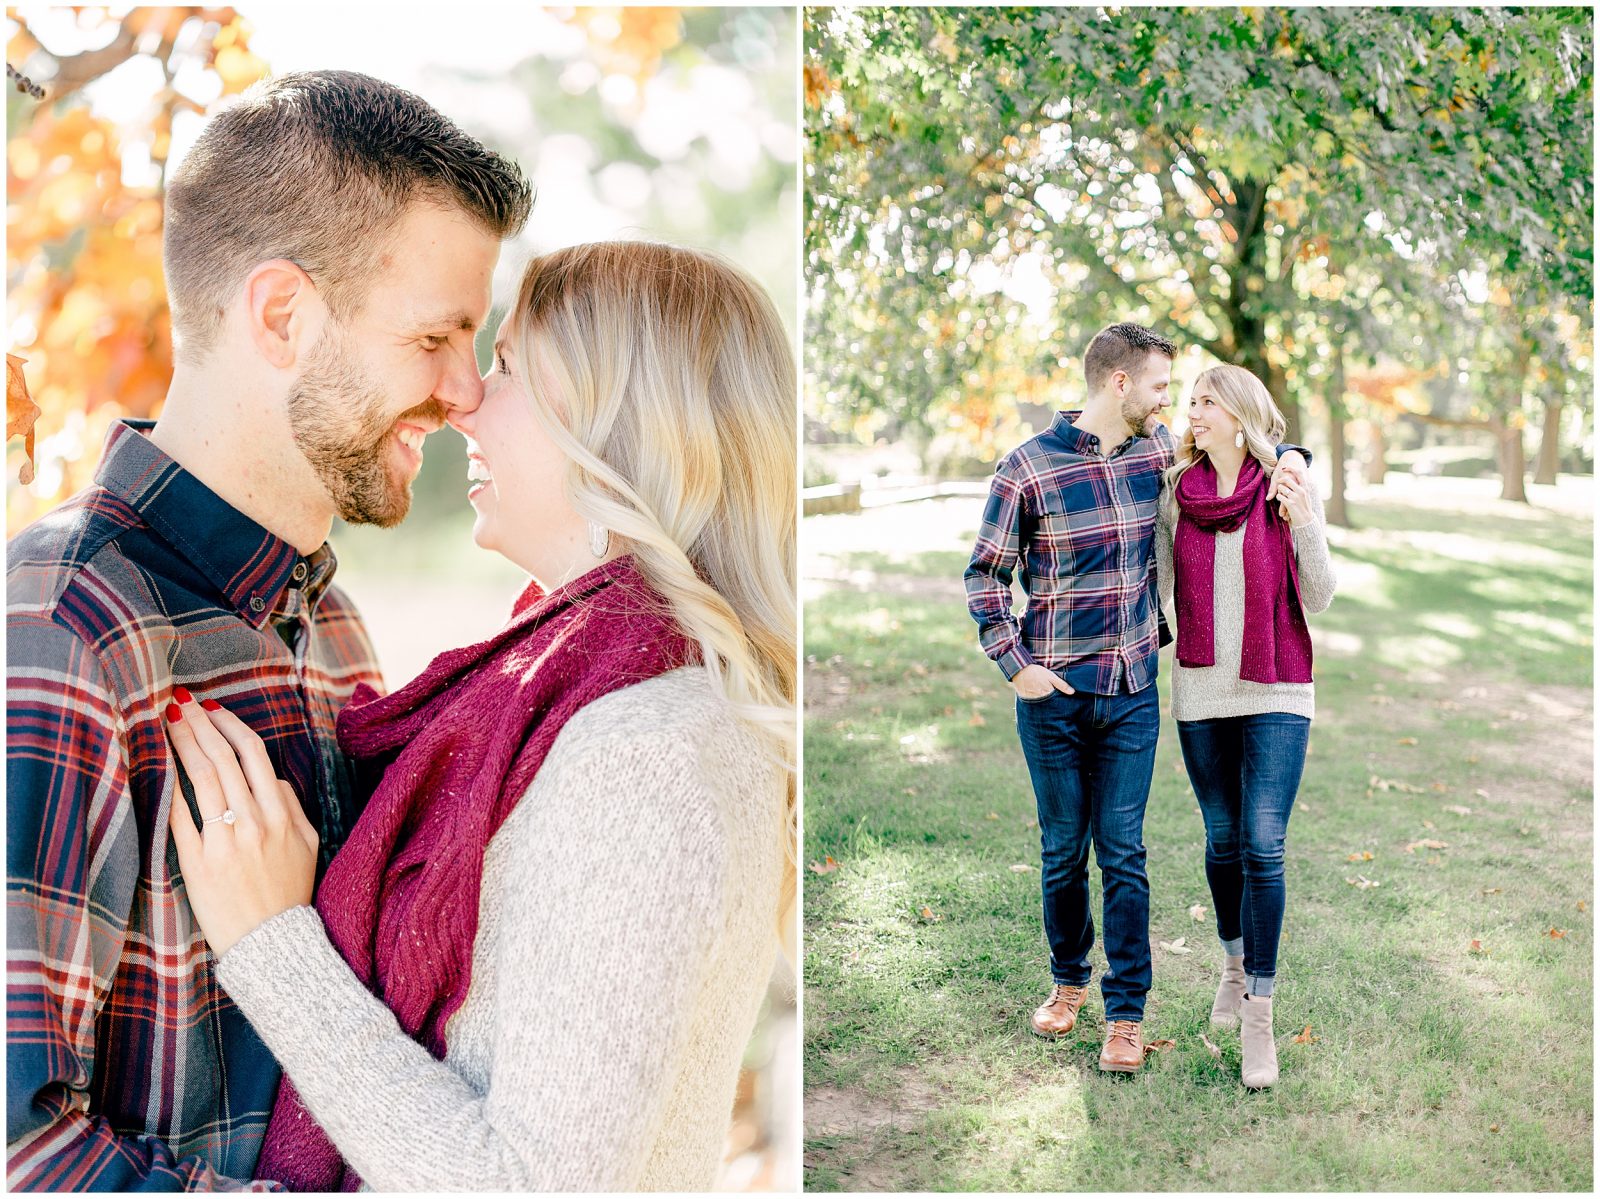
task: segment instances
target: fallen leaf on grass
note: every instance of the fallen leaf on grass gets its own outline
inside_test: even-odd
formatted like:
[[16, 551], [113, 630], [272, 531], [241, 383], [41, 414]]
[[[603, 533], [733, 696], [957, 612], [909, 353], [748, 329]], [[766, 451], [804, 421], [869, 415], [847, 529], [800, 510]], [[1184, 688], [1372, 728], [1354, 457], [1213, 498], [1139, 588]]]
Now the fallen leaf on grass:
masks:
[[985, 726], [987, 722], [980, 712], [974, 711], [968, 722], [970, 727], [980, 727]]
[[1370, 861], [1374, 859], [1374, 854], [1370, 851], [1361, 851], [1348, 855], [1347, 860], [1351, 862], [1364, 861]]
[[1377, 888], [1381, 885], [1379, 882], [1369, 879], [1363, 875], [1359, 875], [1354, 878], [1346, 878], [1345, 881], [1350, 885], [1359, 889]]
[[1312, 1026], [1308, 1023], [1300, 1034], [1294, 1037], [1294, 1043], [1301, 1044], [1311, 1044], [1316, 1042], [1320, 1039], [1312, 1035]]
[[1207, 910], [1203, 905], [1195, 904], [1188, 909], [1189, 916], [1197, 923], [1203, 923], [1206, 916]]
[[1472, 939], [1468, 948], [1468, 953], [1477, 956], [1486, 956], [1488, 951], [1484, 948], [1480, 939]]
[[1448, 792], [1449, 788], [1447, 784], [1441, 781], [1434, 781], [1431, 785], [1431, 789], [1435, 792], [1440, 793], [1444, 793]]
[[1472, 813], [1472, 809], [1461, 805], [1445, 805], [1441, 810], [1462, 816], [1470, 816]]
[[1144, 1051], [1146, 1056], [1154, 1052], [1162, 1052], [1175, 1046], [1175, 1040], [1168, 1038], [1162, 1038], [1144, 1044]]
[[829, 855], [822, 862], [811, 862], [808, 868], [811, 872], [821, 875], [832, 873], [839, 868], [839, 863]]
[[1569, 930], [1551, 927], [1546, 934], [1550, 939], [1558, 939], [1565, 938]]
[[919, 793], [916, 787], [908, 787], [904, 789], [903, 794], [913, 797]]
[[1497, 1124], [1491, 1124], [1489, 1127], [1489, 1131], [1493, 1133], [1498, 1133], [1500, 1130], [1500, 1126]]
[[1035, 868], [1030, 865], [1024, 864], [1014, 864], [1009, 867], [1011, 872], [1018, 873], [1026, 873], [1030, 872]]
[[1576, 909], [1581, 913], [1587, 911], [1587, 906], [1585, 901], [1579, 900], [1576, 904]]
[[1396, 740], [1396, 744], [1403, 746], [1414, 746], [1418, 745], [1418, 739], [1415, 737], [1403, 737]]
[[1222, 1052], [1219, 1047], [1207, 1038], [1205, 1034], [1201, 1033], [1200, 1038], [1201, 1042], [1214, 1059], [1220, 1061], [1222, 1058]]
[[985, 820], [998, 820], [999, 816], [997, 812], [991, 811], [985, 814]]
[[1185, 945], [1186, 938], [1181, 937], [1172, 942], [1159, 942], [1160, 947], [1164, 950], [1173, 954], [1180, 955], [1186, 955], [1192, 953], [1192, 950]]
[[1373, 774], [1369, 780], [1369, 788], [1379, 791], [1395, 791], [1403, 793], [1418, 794], [1424, 793], [1424, 788], [1397, 780], [1383, 779]]
[[1495, 887], [1481, 889], [1480, 894], [1485, 895], [1492, 895], [1502, 893], [1502, 888]]
[[1448, 844], [1434, 839], [1422, 839], [1411, 843], [1405, 846], [1404, 852], [1411, 854], [1419, 848], [1438, 850], [1449, 848]]
[[1422, 821], [1423, 827], [1431, 831], [1435, 829], [1436, 825], [1431, 821], [1426, 819]]
[[1474, 794], [1479, 797], [1485, 800], [1489, 800], [1490, 798], [1489, 794], [1485, 789], [1479, 788], [1480, 789], [1475, 789]]
[[943, 919], [942, 915], [936, 914], [929, 906], [924, 906], [920, 911], [919, 915], [926, 921], [933, 922], [937, 922]]

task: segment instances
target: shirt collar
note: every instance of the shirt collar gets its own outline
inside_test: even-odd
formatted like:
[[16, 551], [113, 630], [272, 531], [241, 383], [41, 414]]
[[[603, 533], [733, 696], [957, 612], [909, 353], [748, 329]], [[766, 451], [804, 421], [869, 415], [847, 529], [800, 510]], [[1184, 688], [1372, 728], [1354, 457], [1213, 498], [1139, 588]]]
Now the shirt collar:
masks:
[[207, 577], [244, 620], [258, 628], [283, 606], [288, 587], [299, 587], [312, 608], [331, 582], [338, 563], [328, 543], [304, 557], [295, 548], [231, 506], [165, 453], [147, 435], [156, 422], [148, 420], [122, 420], [112, 425], [94, 482], [130, 505], [160, 535]]
[[[1098, 438], [1077, 428], [1074, 422], [1082, 415], [1082, 410], [1059, 410], [1051, 426], [1051, 430], [1066, 443], [1069, 449], [1080, 454], [1098, 454]], [[1126, 440], [1110, 450], [1107, 456], [1113, 456], [1120, 450], [1130, 447], [1135, 442], [1143, 439], [1140, 435], [1130, 434]]]

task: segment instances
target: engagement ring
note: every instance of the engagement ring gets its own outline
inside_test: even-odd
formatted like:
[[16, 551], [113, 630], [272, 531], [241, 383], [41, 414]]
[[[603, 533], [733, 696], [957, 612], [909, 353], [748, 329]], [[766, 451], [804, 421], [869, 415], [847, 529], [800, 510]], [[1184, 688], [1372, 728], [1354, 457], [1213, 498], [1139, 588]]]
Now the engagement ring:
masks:
[[231, 808], [226, 810], [221, 815], [205, 818], [203, 821], [202, 827], [214, 822], [219, 821], [227, 825], [233, 825], [236, 821], [236, 814]]

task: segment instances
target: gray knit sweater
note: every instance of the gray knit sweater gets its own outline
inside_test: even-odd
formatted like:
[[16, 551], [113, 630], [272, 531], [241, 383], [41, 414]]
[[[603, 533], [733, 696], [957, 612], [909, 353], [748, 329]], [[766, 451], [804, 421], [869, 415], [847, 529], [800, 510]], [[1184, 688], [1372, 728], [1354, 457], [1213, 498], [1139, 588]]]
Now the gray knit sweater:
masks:
[[[1173, 664], [1172, 703], [1174, 720], [1189, 721], [1279, 712], [1315, 717], [1314, 683], [1266, 684], [1240, 679], [1244, 616], [1243, 526], [1236, 531], [1216, 534], [1214, 566], [1214, 666], [1190, 667]], [[1331, 603], [1336, 583], [1327, 541], [1323, 502], [1312, 488], [1313, 519], [1293, 533], [1302, 602], [1307, 615], [1324, 611]], [[1162, 606], [1169, 611], [1174, 589], [1173, 560], [1174, 528], [1168, 493], [1164, 487], [1159, 504], [1155, 539], [1158, 581]]]
[[292, 1078], [307, 1106], [370, 1189], [383, 1191], [524, 1190], [704, 1190], [712, 1185], [729, 1125], [739, 1069], [774, 964], [776, 915], [783, 864], [784, 777], [753, 733], [714, 694], [702, 667], [688, 667], [612, 693], [582, 708], [564, 727], [528, 791], [487, 848], [469, 994], [446, 1028], [448, 1055], [441, 1063], [407, 1035], [334, 951], [313, 908], [292, 908], [243, 937], [217, 962], [217, 976]]

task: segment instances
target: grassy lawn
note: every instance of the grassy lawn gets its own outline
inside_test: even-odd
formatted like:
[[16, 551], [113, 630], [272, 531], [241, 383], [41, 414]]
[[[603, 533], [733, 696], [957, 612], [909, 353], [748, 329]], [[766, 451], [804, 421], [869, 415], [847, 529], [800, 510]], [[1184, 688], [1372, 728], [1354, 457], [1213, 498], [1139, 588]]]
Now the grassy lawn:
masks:
[[1579, 517], [1480, 500], [1411, 502], [1375, 489], [1360, 497], [1357, 529], [1333, 531], [1340, 590], [1330, 611], [1313, 619], [1319, 712], [1288, 842], [1289, 903], [1276, 996], [1281, 1084], [1259, 1095], [1240, 1088], [1238, 1037], [1207, 1025], [1219, 956], [1203, 869], [1203, 831], [1169, 718], [1164, 723], [1146, 822], [1154, 967], [1145, 1036], [1175, 1041], [1134, 1077], [1104, 1076], [1095, 1068], [1103, 1027], [1097, 978], [1075, 1037], [1049, 1044], [1030, 1036], [1025, 1022], [1050, 982], [1039, 911], [1038, 830], [1008, 687], [979, 649], [959, 586], [981, 501], [951, 500], [807, 521], [805, 860], [838, 862], [837, 869], [805, 875], [806, 1188], [810, 1190], [1591, 1190], [1592, 1180], [1592, 523]]

